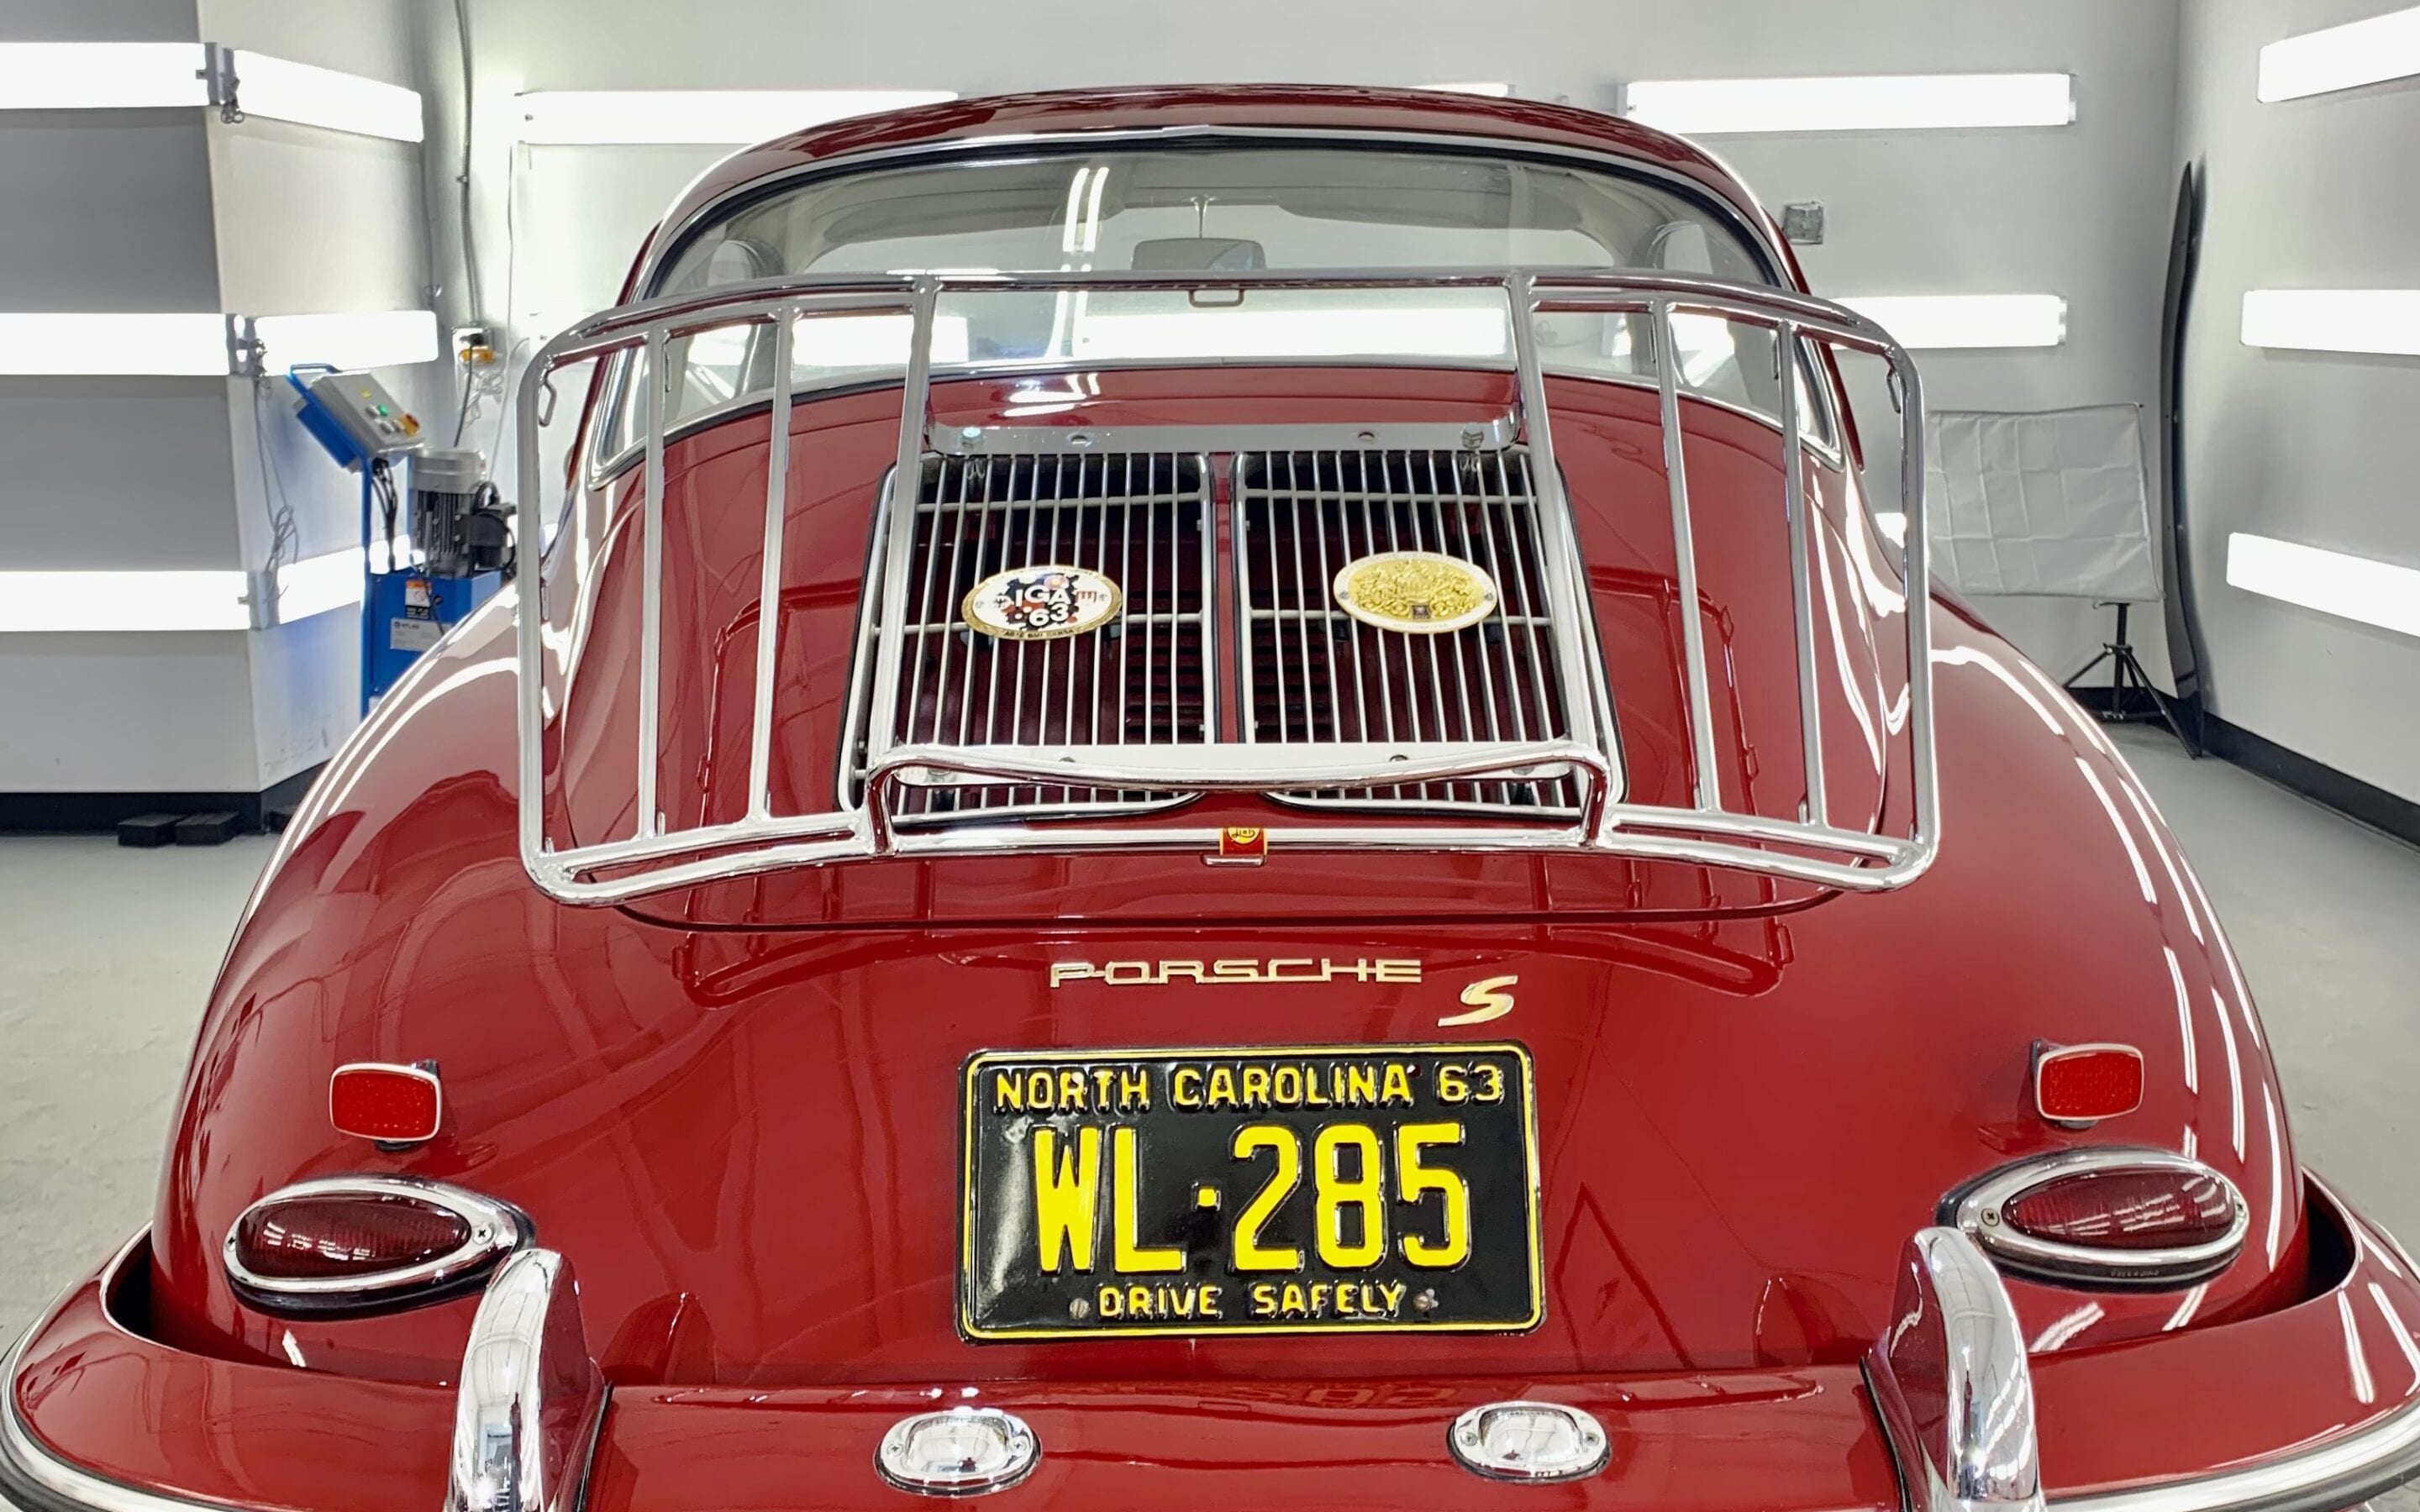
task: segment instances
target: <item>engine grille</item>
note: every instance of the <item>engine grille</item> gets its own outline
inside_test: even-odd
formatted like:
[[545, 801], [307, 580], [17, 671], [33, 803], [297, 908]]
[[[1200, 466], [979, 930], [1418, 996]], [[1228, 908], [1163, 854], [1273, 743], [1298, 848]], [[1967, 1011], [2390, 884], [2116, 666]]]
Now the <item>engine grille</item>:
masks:
[[[1209, 468], [1201, 455], [1120, 453], [927, 457], [915, 515], [897, 699], [890, 711], [872, 711], [875, 647], [882, 632], [884, 542], [876, 540], [852, 694], [849, 804], [862, 805], [870, 729], [883, 723], [892, 744], [934, 743], [958, 746], [1187, 745], [1216, 738], [1208, 595], [1215, 545]], [[1002, 640], [969, 628], [961, 605], [977, 583], [999, 572], [1046, 562], [1091, 568], [1116, 580], [1126, 594], [1124, 613], [1098, 631], [1043, 640]], [[929, 823], [976, 813], [994, 818], [1168, 807], [1182, 797], [1087, 788], [970, 784], [899, 787], [892, 806], [898, 823]]]
[[[1543, 740], [1569, 733], [1554, 651], [1537, 505], [1526, 450], [1248, 453], [1235, 461], [1236, 569], [1244, 637], [1243, 739], [1262, 745], [1318, 745], [1349, 742], [1435, 744]], [[1338, 571], [1367, 555], [1424, 550], [1456, 557], [1485, 569], [1497, 584], [1498, 611], [1475, 625], [1444, 634], [1406, 634], [1365, 625], [1335, 606], [1330, 587]], [[1289, 795], [1288, 802], [1359, 808], [1479, 810], [1534, 816], [1576, 813], [1580, 798], [1574, 779], [1562, 775], [1543, 780], [1435, 783]]]

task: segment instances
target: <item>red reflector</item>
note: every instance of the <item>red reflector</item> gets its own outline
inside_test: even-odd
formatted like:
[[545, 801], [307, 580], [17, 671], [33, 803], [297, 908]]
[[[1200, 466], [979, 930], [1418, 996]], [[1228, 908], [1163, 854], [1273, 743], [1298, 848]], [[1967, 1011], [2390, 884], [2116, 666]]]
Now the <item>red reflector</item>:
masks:
[[391, 1272], [435, 1261], [462, 1248], [472, 1238], [472, 1227], [463, 1217], [435, 1204], [396, 1196], [318, 1194], [269, 1202], [250, 1210], [236, 1226], [233, 1257], [253, 1275], [269, 1280], [338, 1279]]
[[2118, 1168], [2056, 1178], [2006, 1201], [2000, 1211], [2003, 1224], [2035, 1239], [2089, 1247], [2133, 1250], [2180, 1248], [2215, 1243], [2226, 1239], [2235, 1220], [2234, 1203], [2220, 1182], [2211, 1175], [2180, 1170]]
[[2043, 1119], [2063, 1122], [2088, 1122], [2130, 1113], [2141, 1104], [2144, 1089], [2144, 1070], [2141, 1053], [2130, 1045], [2097, 1044], [2046, 1048], [2038, 1055], [2035, 1071], [2036, 1107]]
[[376, 1063], [356, 1063], [338, 1067], [330, 1084], [330, 1114], [333, 1124], [341, 1133], [388, 1143], [420, 1143], [435, 1136], [442, 1117], [442, 1090], [436, 1074], [415, 1067]]

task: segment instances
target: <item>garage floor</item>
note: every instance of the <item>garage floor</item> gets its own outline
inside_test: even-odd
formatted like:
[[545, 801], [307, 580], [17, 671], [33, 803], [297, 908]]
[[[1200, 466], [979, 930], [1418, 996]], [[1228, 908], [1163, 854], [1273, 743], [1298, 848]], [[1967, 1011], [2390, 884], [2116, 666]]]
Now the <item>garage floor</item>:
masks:
[[[0, 838], [0, 1340], [27, 1325], [48, 1299], [148, 1217], [170, 1107], [200, 1007], [246, 891], [271, 850], [264, 837], [215, 848], [126, 852], [99, 838]], [[2120, 738], [2185, 845], [2230, 931], [2279, 1057], [2304, 1157], [2396, 1232], [2420, 1242], [2420, 1165], [2410, 1157], [2420, 1067], [2420, 854], [2214, 760], [2190, 764], [2167, 737], [2129, 730]]]

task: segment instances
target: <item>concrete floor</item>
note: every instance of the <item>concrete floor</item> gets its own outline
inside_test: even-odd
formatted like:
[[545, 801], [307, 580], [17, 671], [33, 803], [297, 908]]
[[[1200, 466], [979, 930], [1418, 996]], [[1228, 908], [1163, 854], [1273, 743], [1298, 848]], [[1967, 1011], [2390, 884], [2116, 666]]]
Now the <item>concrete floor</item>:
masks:
[[[0, 1339], [11, 1338], [62, 1288], [148, 1216], [168, 1115], [200, 1007], [246, 891], [270, 854], [271, 841], [254, 837], [214, 849], [121, 850], [103, 839], [0, 837]], [[2217, 761], [2189, 762], [2166, 736], [2125, 730], [2118, 737], [2185, 845], [2235, 944], [2279, 1058], [2303, 1156], [2396, 1232], [2420, 1242], [2420, 1165], [2410, 1158], [2420, 1067], [2420, 854]]]

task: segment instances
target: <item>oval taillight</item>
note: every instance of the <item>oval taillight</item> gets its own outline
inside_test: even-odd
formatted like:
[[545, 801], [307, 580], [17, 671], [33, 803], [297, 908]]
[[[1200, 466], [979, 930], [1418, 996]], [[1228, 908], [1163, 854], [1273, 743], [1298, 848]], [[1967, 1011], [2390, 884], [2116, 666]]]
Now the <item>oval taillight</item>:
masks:
[[324, 1277], [350, 1277], [428, 1264], [460, 1248], [471, 1238], [472, 1225], [460, 1214], [423, 1200], [388, 1195], [329, 1193], [290, 1198], [251, 1209], [236, 1225], [235, 1251], [247, 1269], [259, 1277], [289, 1280]]
[[2225, 1240], [2236, 1218], [2231, 1195], [2214, 1172], [2120, 1167], [2057, 1178], [2024, 1191], [2002, 1205], [2001, 1223], [2027, 1235], [2051, 1242], [2127, 1250], [2154, 1250], [2211, 1244]]
[[456, 1295], [479, 1284], [501, 1258], [527, 1240], [527, 1225], [514, 1209], [459, 1188], [394, 1178], [360, 1177], [313, 1180], [271, 1194], [245, 1210], [229, 1230], [225, 1246], [225, 1268], [233, 1289], [249, 1306], [273, 1313], [359, 1313], [408, 1307]]
[[2185, 1288], [2217, 1275], [2241, 1253], [2249, 1223], [2248, 1208], [2231, 1181], [2200, 1162], [2169, 1151], [2123, 1148], [2069, 1150], [2006, 1165], [1954, 1194], [1945, 1204], [1944, 1218], [1971, 1235], [2003, 1271], [2033, 1280], [2102, 1290]]

